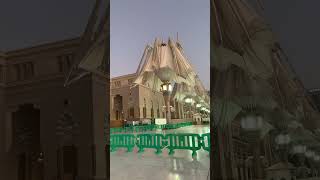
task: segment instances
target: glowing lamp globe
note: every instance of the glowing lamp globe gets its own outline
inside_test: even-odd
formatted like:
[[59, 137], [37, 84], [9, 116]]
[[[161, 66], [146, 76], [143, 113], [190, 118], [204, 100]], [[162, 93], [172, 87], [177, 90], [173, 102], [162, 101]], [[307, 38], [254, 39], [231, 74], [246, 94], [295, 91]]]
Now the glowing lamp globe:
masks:
[[306, 146], [302, 145], [297, 145], [293, 147], [293, 153], [296, 154], [304, 154], [306, 151]]
[[306, 151], [305, 156], [309, 158], [313, 157], [315, 154], [314, 152], [309, 150], [310, 151]]
[[263, 118], [261, 116], [252, 114], [249, 114], [247, 115], [241, 119], [241, 127], [245, 130], [249, 131], [253, 131], [260, 130], [263, 126]]
[[172, 92], [172, 87], [171, 83], [165, 83], [161, 85], [161, 91], [164, 92]]
[[285, 145], [290, 143], [291, 139], [289, 135], [290, 134], [281, 134], [277, 136], [276, 139], [275, 138], [277, 144], [281, 145]]

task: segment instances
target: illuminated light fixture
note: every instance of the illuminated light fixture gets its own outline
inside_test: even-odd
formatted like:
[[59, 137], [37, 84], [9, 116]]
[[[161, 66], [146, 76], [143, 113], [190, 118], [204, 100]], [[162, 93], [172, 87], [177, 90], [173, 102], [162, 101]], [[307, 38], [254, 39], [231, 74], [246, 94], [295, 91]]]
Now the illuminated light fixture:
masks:
[[306, 151], [306, 146], [302, 145], [297, 145], [293, 147], [293, 153], [298, 154], [304, 154]]
[[196, 107], [199, 108], [203, 105], [200, 104], [196, 104]]
[[305, 156], [309, 158], [313, 157], [313, 156], [316, 154], [312, 151], [309, 150], [305, 152]]
[[172, 92], [172, 87], [171, 83], [165, 83], [161, 85], [160, 90], [162, 92]]
[[263, 126], [263, 118], [261, 116], [253, 114], [249, 114], [247, 115], [241, 119], [241, 127], [245, 130], [249, 131], [253, 131], [260, 130]]
[[281, 145], [285, 145], [290, 143], [291, 139], [289, 135], [290, 134], [281, 134], [277, 136], [276, 139], [275, 138], [277, 144]]
[[192, 103], [193, 101], [193, 99], [191, 98], [186, 98], [185, 101], [187, 103]]
[[206, 111], [206, 108], [204, 107], [201, 108], [202, 111]]

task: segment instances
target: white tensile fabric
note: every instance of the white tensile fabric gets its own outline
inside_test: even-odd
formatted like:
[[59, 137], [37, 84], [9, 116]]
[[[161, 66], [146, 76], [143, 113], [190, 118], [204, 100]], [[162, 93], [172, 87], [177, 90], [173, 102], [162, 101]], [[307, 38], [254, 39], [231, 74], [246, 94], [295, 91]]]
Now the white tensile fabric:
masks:
[[109, 62], [109, 32], [108, 34], [109, 27], [109, 23], [108, 9], [110, 5], [108, 1], [96, 0], [94, 8], [92, 12], [85, 30], [81, 38], [80, 46], [76, 54], [75, 60], [67, 77], [65, 81], [64, 86], [66, 86], [76, 81], [86, 75], [92, 73], [99, 74], [105, 76], [108, 74], [107, 69]]
[[236, 65], [246, 70], [251, 74], [266, 79], [270, 78], [272, 75], [272, 51], [275, 41], [272, 32], [265, 22], [250, 8], [246, 1], [218, 0], [213, 0], [212, 7], [213, 5], [214, 15], [213, 22], [216, 26], [215, 33], [213, 33], [213, 39], [215, 42], [214, 56], [216, 57], [212, 64], [219, 69], [225, 69], [232, 64]]
[[162, 83], [169, 82], [174, 83], [174, 87], [172, 97], [176, 99], [182, 103], [186, 97], [200, 97], [201, 100], [206, 101], [206, 104], [209, 104], [209, 99], [205, 89], [190, 63], [184, 54], [181, 44], [179, 42], [175, 42], [169, 38], [168, 42], [166, 44], [161, 40], [157, 38], [154, 42], [153, 47], [147, 46], [137, 71], [137, 77], [133, 84], [139, 84], [147, 86], [155, 91], [159, 91]]
[[103, 35], [97, 40], [88, 52], [87, 54], [82, 60], [79, 64], [78, 67], [79, 67], [86, 70], [90, 72], [97, 73], [104, 73], [103, 69], [99, 69], [102, 68], [104, 61], [108, 61], [106, 59], [106, 50], [107, 52], [106, 46], [107, 40], [106, 35]]

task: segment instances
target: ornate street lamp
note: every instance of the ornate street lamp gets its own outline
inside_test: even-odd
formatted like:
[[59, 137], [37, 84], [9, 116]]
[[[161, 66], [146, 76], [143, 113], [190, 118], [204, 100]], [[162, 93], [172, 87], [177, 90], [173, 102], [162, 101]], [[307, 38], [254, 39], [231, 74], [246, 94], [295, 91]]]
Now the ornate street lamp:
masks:
[[194, 104], [194, 100], [190, 97], [186, 97], [188, 98], [185, 98], [185, 102], [189, 107], [189, 109], [188, 114], [191, 115], [192, 113], [192, 105]]
[[305, 155], [307, 151], [307, 149], [305, 145], [297, 144], [299, 145], [294, 145], [292, 149], [293, 154], [294, 154], [298, 157], [299, 165], [298, 169], [297, 170], [299, 174], [299, 177], [302, 178], [306, 177], [307, 175], [307, 171], [308, 171], [305, 165]]
[[294, 154], [305, 154], [306, 150], [306, 146], [304, 145], [297, 145], [293, 146], [293, 149], [292, 150]]
[[253, 149], [253, 162], [255, 163], [254, 168], [255, 166], [255, 173], [256, 179], [262, 179], [262, 172], [261, 165], [262, 165], [260, 157], [260, 132], [263, 126], [263, 118], [261, 115], [253, 113], [248, 113], [242, 117], [240, 123], [242, 128], [249, 133], [253, 135], [253, 142], [251, 142]]
[[185, 100], [186, 103], [189, 104], [193, 104], [194, 101], [193, 100], [191, 97], [187, 97]]
[[316, 154], [313, 158], [314, 164], [315, 164], [315, 168], [316, 176], [319, 177], [319, 173], [320, 169], [319, 171], [320, 165], [319, 164], [320, 160], [320, 156]]
[[172, 86], [170, 82], [166, 82], [162, 84], [160, 90], [163, 94], [165, 102], [166, 108], [166, 115], [167, 123], [170, 123], [171, 121], [171, 116], [170, 101], [172, 89]]
[[311, 151], [307, 151], [305, 154], [309, 161], [311, 174], [312, 177], [316, 177], [318, 174], [318, 161], [320, 160], [320, 156], [317, 155], [314, 151], [310, 150]]
[[287, 157], [289, 156], [287, 154], [288, 150], [288, 146], [291, 141], [291, 138], [289, 134], [285, 134], [283, 133], [278, 135], [277, 135], [275, 139], [276, 144], [279, 146], [280, 154], [280, 158], [283, 162], [287, 162], [288, 161]]

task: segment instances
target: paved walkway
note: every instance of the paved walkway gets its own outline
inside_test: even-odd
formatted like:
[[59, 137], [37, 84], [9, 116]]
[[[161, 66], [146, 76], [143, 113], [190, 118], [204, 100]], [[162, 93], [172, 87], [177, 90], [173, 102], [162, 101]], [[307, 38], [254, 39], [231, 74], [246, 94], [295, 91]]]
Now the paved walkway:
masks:
[[[198, 152], [197, 159], [192, 159], [191, 151], [185, 150], [176, 150], [174, 156], [168, 156], [168, 152], [165, 148], [162, 154], [158, 155], [154, 153], [155, 149], [145, 149], [145, 152], [138, 154], [136, 149], [132, 152], [128, 153], [123, 149], [116, 151], [110, 154], [110, 171], [112, 180], [206, 180], [209, 172], [210, 161], [209, 157], [209, 153], [201, 149]], [[199, 126], [190, 126], [177, 129], [170, 130], [166, 130], [165, 133], [196, 133], [201, 134], [210, 132], [210, 126]]]

